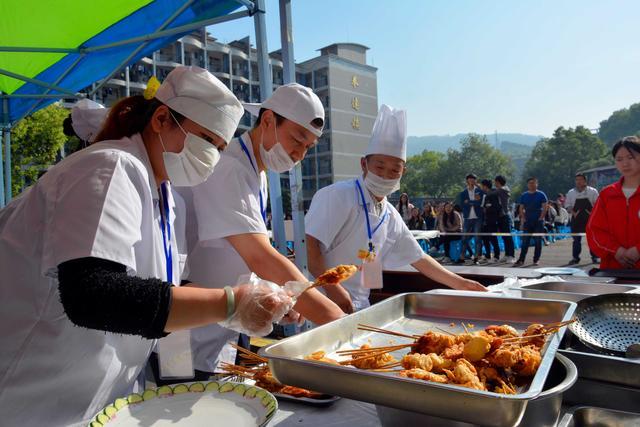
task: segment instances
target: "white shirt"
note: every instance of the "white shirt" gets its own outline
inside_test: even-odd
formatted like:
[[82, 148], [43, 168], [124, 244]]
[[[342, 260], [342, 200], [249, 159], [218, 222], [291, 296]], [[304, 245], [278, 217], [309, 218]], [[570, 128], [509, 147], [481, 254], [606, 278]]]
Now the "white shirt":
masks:
[[[365, 214], [360, 194], [356, 186], [356, 179], [339, 182], [323, 188], [314, 195], [308, 212], [305, 218], [306, 233], [320, 241], [322, 251], [327, 269], [341, 264], [360, 264], [361, 260], [357, 257], [359, 249], [368, 249], [368, 237]], [[372, 238], [376, 253], [384, 268], [398, 268], [418, 261], [424, 253], [397, 211], [385, 198], [383, 213], [377, 216], [373, 208], [374, 201], [361, 179], [358, 179], [362, 187], [372, 230], [381, 223], [379, 229], [374, 233]], [[350, 294], [356, 310], [369, 306], [369, 290], [360, 285], [360, 272], [342, 284]]]
[[[475, 206], [471, 205], [470, 208], [468, 219], [478, 219], [477, 215], [475, 211]], [[475, 188], [471, 190], [467, 189], [469, 200], [471, 202], [475, 200]]]
[[[105, 141], [73, 154], [51, 169], [34, 185], [0, 211], [0, 270], [4, 276], [0, 284], [0, 412], [3, 425], [38, 425], [65, 426], [77, 423], [87, 424], [89, 418], [115, 399], [128, 393], [136, 377], [145, 364], [154, 341], [135, 336], [108, 333], [74, 326], [65, 314], [58, 294], [57, 267], [61, 262], [84, 257], [97, 257], [126, 265], [129, 275], [166, 280], [166, 267], [157, 191], [148, 158], [141, 137], [135, 135], [118, 141]], [[185, 233], [178, 228], [172, 235], [174, 281], [179, 278], [182, 261], [175, 236]], [[169, 218], [181, 217], [184, 207], [177, 198]]]
[[567, 193], [566, 198], [564, 204], [567, 210], [572, 209], [575, 205], [577, 199], [588, 199], [592, 207], [595, 206], [596, 201], [598, 197], [598, 191], [592, 187], [588, 186], [582, 191], [578, 191], [578, 188], [573, 188]]
[[[234, 286], [242, 275], [250, 273], [248, 266], [225, 237], [249, 233], [268, 234], [261, 212], [259, 193], [262, 192], [263, 205], [266, 209], [267, 197], [266, 174], [262, 172], [257, 173], [251, 165], [256, 163], [249, 134], [245, 133], [242, 137], [251, 159], [244, 152], [238, 138], [232, 140], [223, 153], [211, 176], [203, 183], [192, 189], [192, 196], [180, 189], [187, 203], [189, 225], [187, 231], [189, 244], [188, 271], [188, 280], [200, 285], [212, 288], [222, 288], [227, 285]], [[215, 372], [220, 362], [234, 363], [236, 350], [225, 344], [237, 342], [238, 336], [236, 332], [215, 324], [191, 330], [191, 338], [195, 369], [208, 372]]]

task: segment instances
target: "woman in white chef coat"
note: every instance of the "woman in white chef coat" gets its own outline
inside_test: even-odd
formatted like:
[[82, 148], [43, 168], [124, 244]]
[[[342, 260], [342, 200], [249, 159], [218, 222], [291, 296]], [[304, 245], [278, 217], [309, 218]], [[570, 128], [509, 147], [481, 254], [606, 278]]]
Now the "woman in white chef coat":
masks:
[[278, 289], [245, 285], [230, 289], [206, 289], [170, 286], [179, 283], [184, 257], [179, 246], [182, 235], [178, 220], [183, 214], [183, 202], [172, 197], [171, 185], [194, 185], [207, 179], [219, 157], [218, 151], [230, 140], [243, 111], [240, 103], [224, 85], [205, 70], [195, 67], [180, 67], [171, 72], [154, 97], [131, 96], [114, 106], [95, 144], [70, 156], [47, 172], [42, 179], [0, 211], [0, 327], [0, 412], [3, 425], [70, 425], [82, 423], [115, 398], [125, 395], [147, 360], [154, 340], [171, 332], [223, 321], [229, 326], [245, 331], [262, 331], [291, 307], [291, 300]]

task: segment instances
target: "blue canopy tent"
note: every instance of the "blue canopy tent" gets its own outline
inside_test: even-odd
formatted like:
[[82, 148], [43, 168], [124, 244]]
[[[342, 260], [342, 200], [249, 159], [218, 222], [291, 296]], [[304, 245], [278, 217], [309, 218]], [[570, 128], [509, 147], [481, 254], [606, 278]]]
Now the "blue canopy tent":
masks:
[[[267, 98], [272, 92], [272, 81], [267, 48], [263, 0], [94, 0], [90, 2], [79, 0], [63, 0], [49, 6], [37, 0], [8, 0], [0, 4], [0, 14], [4, 17], [0, 24], [0, 125], [4, 139], [4, 171], [0, 166], [0, 207], [11, 201], [11, 128], [20, 119], [62, 98], [92, 97], [118, 71], [166, 45], [199, 28], [248, 16], [254, 16], [259, 68], [262, 99]], [[274, 241], [281, 252], [286, 252], [279, 175], [270, 173], [269, 181]], [[77, 92], [94, 84], [89, 94]], [[280, 0], [284, 4], [289, 5], [289, 0]], [[3, 153], [0, 149], [0, 165]]]

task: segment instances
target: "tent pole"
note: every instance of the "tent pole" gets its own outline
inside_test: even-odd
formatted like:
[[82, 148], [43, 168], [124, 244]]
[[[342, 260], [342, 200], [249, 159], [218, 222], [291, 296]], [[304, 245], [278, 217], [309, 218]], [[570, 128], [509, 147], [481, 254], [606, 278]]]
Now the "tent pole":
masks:
[[[59, 85], [62, 80], [69, 74], [82, 59], [85, 55], [79, 55], [77, 59], [52, 83], [55, 85]], [[41, 98], [30, 107], [16, 122], [22, 118], [26, 117], [40, 105], [45, 98]], [[47, 95], [52, 89], [46, 89], [43, 95]]]
[[[265, 16], [265, 7], [264, 0], [256, 0], [255, 4], [258, 10], [254, 17], [254, 21], [256, 40], [257, 57], [259, 72], [261, 101], [265, 100], [271, 96], [273, 90], [272, 77], [269, 59], [267, 44]], [[280, 174], [276, 172], [268, 171], [270, 202], [272, 217], [271, 225], [272, 223], [273, 240], [275, 244], [275, 248], [281, 253], [287, 255], [286, 239], [284, 228], [284, 221], [280, 180]]]
[[[251, 12], [245, 10], [222, 16], [204, 20], [193, 23], [164, 30], [172, 21], [160, 27], [156, 32], [142, 36], [136, 37], [107, 44], [82, 49], [81, 53], [89, 53], [129, 44], [133, 44], [143, 42], [145, 43], [160, 38], [183, 33], [188, 33], [206, 26], [217, 24], [234, 20], [245, 17], [250, 16]], [[184, 5], [179, 11], [178, 15], [184, 11]], [[191, 1], [186, 5], [188, 6], [193, 2]], [[175, 13], [173, 19], [178, 17]]]
[[4, 137], [4, 128], [0, 127], [0, 209], [4, 207], [5, 205], [4, 182], [4, 175], [2, 165], [2, 141], [4, 140], [3, 135]]
[[[2, 135], [4, 142], [4, 149], [5, 153], [4, 164], [4, 179], [2, 193], [2, 200], [0, 201], [3, 208], [11, 199], [11, 161], [10, 138], [10, 133], [11, 131], [9, 119], [9, 100], [5, 97], [2, 102], [2, 123], [3, 127], [2, 131]], [[2, 160], [1, 153], [0, 155], [0, 161]], [[2, 169], [1, 164], [0, 169]]]
[[[149, 43], [149, 41], [155, 38], [154, 36], [163, 30], [182, 14], [195, 0], [188, 0], [159, 26], [155, 33], [148, 35], [149, 39], [136, 48], [108, 75], [93, 89], [91, 95], [101, 89], [119, 70], [128, 65], [131, 60]], [[118, 44], [115, 43], [110, 45], [110, 48]]]
[[68, 90], [60, 87], [54, 84], [50, 84], [37, 79], [30, 78], [19, 74], [14, 73], [10, 71], [0, 68], [0, 74], [19, 80], [37, 85], [45, 88], [50, 90], [54, 90], [68, 95], [75, 96], [75, 93]]
[[[294, 233], [295, 263], [299, 270], [306, 275], [308, 270], [304, 216], [304, 208], [301, 163], [298, 163], [289, 173], [292, 214]], [[284, 84], [296, 82], [296, 74], [294, 56], [291, 9], [291, 0], [279, 0], [280, 30], [282, 53]]]

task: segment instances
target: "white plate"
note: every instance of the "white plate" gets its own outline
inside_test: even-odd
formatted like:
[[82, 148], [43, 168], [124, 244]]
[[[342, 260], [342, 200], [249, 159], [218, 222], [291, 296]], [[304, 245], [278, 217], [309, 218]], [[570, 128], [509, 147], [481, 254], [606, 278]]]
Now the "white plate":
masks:
[[147, 390], [142, 394], [132, 394], [126, 398], [118, 399], [94, 417], [89, 427], [158, 427], [182, 425], [189, 426], [221, 426], [245, 427], [264, 426], [271, 419], [277, 410], [277, 402], [274, 396], [262, 388], [238, 383], [209, 381], [211, 382], [187, 383]]
[[577, 268], [561, 267], [548, 267], [544, 268], [540, 268], [533, 270], [539, 273], [545, 275], [575, 275], [573, 274], [582, 275], [586, 275], [585, 271]]

